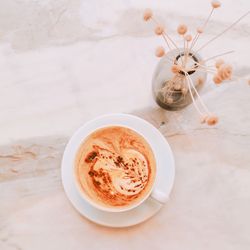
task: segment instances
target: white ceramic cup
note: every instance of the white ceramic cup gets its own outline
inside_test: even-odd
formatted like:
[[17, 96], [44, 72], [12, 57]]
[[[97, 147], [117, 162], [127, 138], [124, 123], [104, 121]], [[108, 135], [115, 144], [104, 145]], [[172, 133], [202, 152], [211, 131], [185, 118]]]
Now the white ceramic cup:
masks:
[[[70, 140], [67, 146], [69, 151], [73, 154], [75, 159], [78, 150], [81, 144], [88, 135], [99, 129], [104, 127], [115, 126], [119, 126], [129, 128], [133, 130], [142, 136], [150, 145], [155, 157], [156, 163], [156, 177], [150, 191], [146, 195], [130, 206], [118, 207], [109, 207], [103, 206], [97, 203], [85, 194], [80, 185], [75, 173], [75, 184], [79, 194], [84, 200], [94, 207], [101, 210], [109, 212], [122, 212], [130, 210], [140, 205], [147, 199], [150, 197], [163, 205], [168, 200], [169, 192], [163, 192], [156, 186], [158, 171], [157, 166], [158, 162], [157, 155], [163, 152], [156, 152], [157, 148], [157, 141], [154, 141], [154, 136], [156, 132], [157, 136], [155, 138], [159, 136], [165, 139], [157, 129], [149, 123], [142, 119], [132, 115], [124, 114], [111, 114], [102, 116], [88, 122], [83, 126], [77, 130]], [[171, 183], [167, 183], [171, 189], [173, 183], [174, 175], [174, 170], [172, 166], [170, 173], [170, 177], [169, 179]], [[172, 152], [169, 146], [169, 152], [164, 152], [169, 154], [169, 164], [173, 165], [174, 163]], [[72, 163], [74, 172], [75, 166], [73, 161]]]

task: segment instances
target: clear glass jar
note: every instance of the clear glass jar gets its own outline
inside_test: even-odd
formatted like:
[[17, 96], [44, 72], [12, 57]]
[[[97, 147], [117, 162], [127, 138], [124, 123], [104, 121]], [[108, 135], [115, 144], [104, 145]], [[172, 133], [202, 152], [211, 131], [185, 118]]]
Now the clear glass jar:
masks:
[[[179, 110], [189, 105], [192, 101], [191, 91], [194, 98], [196, 95], [194, 88], [195, 88], [197, 92], [201, 89], [205, 82], [207, 78], [207, 73], [202, 67], [203, 64], [202, 59], [199, 55], [192, 51], [187, 52], [189, 53], [184, 54], [184, 49], [176, 49], [170, 51], [164, 56], [160, 60], [155, 70], [152, 81], [152, 90], [154, 98], [157, 104], [161, 107], [167, 110]], [[186, 72], [185, 74], [183, 70], [176, 73], [172, 73], [172, 65], [182, 65], [183, 62], [185, 66]]]

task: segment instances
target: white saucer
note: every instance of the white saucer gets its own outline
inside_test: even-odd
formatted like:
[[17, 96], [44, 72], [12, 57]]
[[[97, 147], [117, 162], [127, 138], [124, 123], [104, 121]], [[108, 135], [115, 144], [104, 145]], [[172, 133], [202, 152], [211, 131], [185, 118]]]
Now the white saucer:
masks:
[[84, 216], [93, 222], [102, 225], [112, 227], [126, 227], [138, 224], [148, 219], [157, 213], [163, 205], [149, 197], [147, 200], [137, 207], [128, 211], [115, 213], [102, 211], [92, 206], [84, 200], [79, 194], [74, 182], [74, 178], [73, 165], [76, 152], [85, 137], [95, 130], [101, 127], [116, 125], [125, 126], [133, 129], [143, 135], [151, 146], [156, 159], [157, 169], [156, 180], [154, 186], [159, 190], [169, 196], [173, 185], [175, 172], [174, 165], [174, 160], [172, 152], [168, 143], [161, 133], [153, 126], [144, 120], [135, 116], [126, 114], [111, 114], [102, 116], [88, 122], [75, 132], [69, 141], [65, 149], [62, 161], [62, 166], [61, 170], [62, 178], [62, 183], [67, 196], [75, 208]]

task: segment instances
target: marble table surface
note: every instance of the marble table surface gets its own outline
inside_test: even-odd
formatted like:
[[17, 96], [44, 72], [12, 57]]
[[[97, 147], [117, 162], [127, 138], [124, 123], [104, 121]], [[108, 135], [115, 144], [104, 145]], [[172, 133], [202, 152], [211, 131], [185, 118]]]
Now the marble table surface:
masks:
[[[176, 40], [175, 29], [179, 22], [185, 22], [191, 27], [199, 26], [209, 12], [209, 1], [183, 0], [168, 1], [120, 0], [49, 0], [43, 1], [27, 0], [23, 1], [9, 0], [0, 3], [0, 205], [0, 250], [69, 249], [135, 249], [206, 250], [211, 249], [246, 250], [250, 248], [250, 87], [242, 80], [232, 81], [218, 87], [213, 85], [210, 77], [201, 93], [208, 107], [220, 117], [220, 123], [214, 127], [208, 127], [200, 124], [198, 116], [192, 105], [178, 112], [168, 112], [157, 107], [151, 96], [151, 78], [158, 59], [153, 56], [155, 47], [164, 43], [152, 34], [152, 26], [141, 21], [142, 10], [150, 6], [166, 25], [169, 32]], [[176, 164], [176, 179], [170, 199], [157, 215], [140, 225], [122, 229], [107, 228], [96, 225], [79, 215], [68, 200], [63, 190], [60, 177], [60, 165], [64, 147], [72, 133], [85, 122], [99, 115], [112, 112], [119, 112], [135, 114], [149, 121], [161, 131], [168, 141], [174, 153]], [[245, 77], [250, 77], [249, 57], [250, 53], [250, 15], [224, 36], [207, 47], [202, 53], [203, 58], [229, 50], [236, 52], [225, 57], [234, 67], [236, 74]], [[250, 2], [246, 0], [224, 0], [222, 8], [216, 11], [206, 33], [201, 37], [200, 44], [213, 37], [250, 8]]]

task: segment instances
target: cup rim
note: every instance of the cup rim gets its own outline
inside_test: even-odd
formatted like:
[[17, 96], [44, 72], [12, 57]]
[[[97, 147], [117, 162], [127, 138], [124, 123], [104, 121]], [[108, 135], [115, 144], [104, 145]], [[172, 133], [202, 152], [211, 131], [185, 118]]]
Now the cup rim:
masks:
[[[148, 199], [152, 192], [155, 186], [157, 170], [157, 166], [156, 157], [154, 151], [154, 150], [146, 136], [136, 129], [126, 125], [120, 124], [115, 124], [111, 123], [108, 125], [103, 125], [95, 128], [91, 131], [83, 138], [81, 138], [81, 141], [74, 155], [74, 160], [75, 158], [80, 146], [89, 135], [100, 129], [114, 126], [127, 128], [132, 130], [134, 131], [144, 138], [149, 145], [153, 153], [153, 154], [155, 161], [155, 173], [152, 185], [148, 192], [147, 193], [143, 198], [138, 200], [139, 201], [135, 203], [130, 206], [120, 207], [106, 207], [99, 204], [95, 202], [82, 191], [82, 189], [77, 178], [75, 171], [76, 167], [74, 163], [73, 169], [74, 173], [73, 172], [74, 178], [74, 183], [78, 192], [78, 193], [81, 197], [82, 198], [94, 207], [103, 211], [110, 212], [123, 212], [131, 210], [137, 207], [143, 203], [146, 199]], [[104, 117], [108, 116], [109, 115], [104, 115], [90, 121], [84, 124], [79, 130], [84, 128], [84, 126], [88, 124], [87, 123], [91, 123]], [[134, 116], [130, 115], [129, 115], [133, 120]], [[147, 121], [142, 120], [145, 122]], [[117, 114], [112, 114], [115, 115]], [[76, 133], [77, 134], [78, 130]]]

